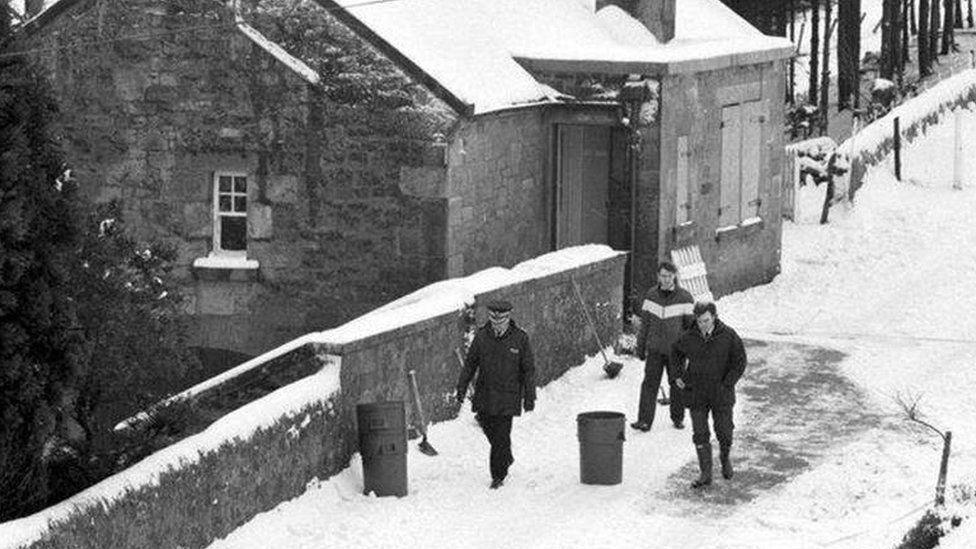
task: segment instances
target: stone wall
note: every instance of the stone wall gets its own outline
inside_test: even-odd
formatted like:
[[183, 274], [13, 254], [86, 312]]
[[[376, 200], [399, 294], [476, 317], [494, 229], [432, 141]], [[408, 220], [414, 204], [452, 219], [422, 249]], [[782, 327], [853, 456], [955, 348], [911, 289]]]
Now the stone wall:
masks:
[[[254, 1], [245, 19], [321, 74], [323, 83], [314, 87], [234, 26], [232, 14], [218, 4], [178, 0], [99, 1], [70, 3], [31, 28], [27, 40], [32, 47], [58, 45], [62, 49], [38, 54], [49, 70], [60, 102], [66, 155], [87, 193], [96, 200], [120, 200], [134, 237], [175, 242], [180, 252], [176, 271], [192, 299], [197, 345], [256, 354], [305, 332], [331, 327], [445, 275], [448, 204], [443, 194], [426, 191], [446, 178], [444, 155], [433, 136], [446, 132], [457, 116], [448, 107], [313, 2]], [[215, 171], [233, 171], [248, 175], [248, 258], [259, 261], [258, 270], [194, 269], [192, 263], [213, 249], [212, 178]], [[101, 37], [139, 33], [138, 29], [154, 29], [147, 37], [94, 43]]]
[[[690, 75], [676, 75], [665, 78], [662, 84], [661, 140], [660, 149], [660, 208], [661, 216], [658, 243], [661, 258], [667, 258], [671, 249], [692, 244], [698, 244], [708, 268], [710, 288], [716, 297], [770, 281], [780, 270], [782, 160], [784, 112], [782, 99], [784, 82], [782, 61], [739, 67]], [[740, 225], [731, 230], [718, 231], [721, 181], [722, 117], [723, 97], [733, 98], [747, 86], [756, 91], [761, 102], [762, 121], [759, 193], [759, 223]], [[679, 227], [675, 218], [679, 135], [688, 137], [688, 184], [691, 191], [691, 224]]]
[[448, 273], [452, 276], [464, 275], [495, 265], [509, 266], [549, 250], [549, 194], [545, 165], [548, 154], [548, 130], [542, 108], [536, 107], [483, 115], [465, 121], [451, 137], [451, 144], [448, 150], [448, 186], [449, 202]]
[[[414, 322], [341, 341], [310, 342], [258, 365], [254, 371], [277, 376], [277, 370], [311, 372], [322, 370], [236, 410], [225, 424], [271, 423], [246, 439], [214, 440], [228, 430], [226, 424], [189, 442], [188, 448], [211, 447], [198, 461], [172, 466], [159, 455], [174, 448], [170, 446], [133, 467], [137, 475], [127, 470], [104, 481], [97, 493], [119, 492], [104, 505], [82, 494], [64, 503], [54, 524], [47, 524], [46, 511], [22, 521], [41, 521], [44, 539], [24, 545], [33, 549], [69, 547], [79, 549], [107, 547], [149, 549], [165, 546], [202, 548], [257, 515], [301, 494], [312, 477], [327, 478], [346, 467], [357, 446], [355, 404], [387, 400], [403, 400], [412, 422], [407, 370], [415, 369], [426, 416], [434, 422], [455, 418], [459, 407], [453, 402], [460, 365], [453, 352], [463, 345], [465, 332], [471, 328], [471, 314], [463, 307], [425, 316]], [[606, 253], [601, 258], [554, 268], [534, 278], [522, 278], [475, 294], [474, 322], [485, 321], [484, 303], [500, 296], [513, 301], [513, 319], [529, 333], [536, 359], [537, 385], [543, 386], [599, 351], [573, 292], [572, 281], [577, 281], [604, 344], [614, 344], [621, 334], [623, 273], [627, 255]], [[302, 386], [339, 364], [339, 392], [332, 395], [306, 391]], [[292, 403], [291, 411], [275, 421], [261, 416], [271, 401], [284, 404], [307, 398], [310, 404]], [[14, 534], [8, 540], [0, 524], [0, 539], [14, 546], [30, 529], [21, 524], [7, 525]], [[202, 400], [220, 395], [221, 385], [193, 397]], [[155, 481], [127, 487], [135, 479], [153, 478], [152, 467], [160, 468]], [[244, 383], [258, 383], [253, 374]]]

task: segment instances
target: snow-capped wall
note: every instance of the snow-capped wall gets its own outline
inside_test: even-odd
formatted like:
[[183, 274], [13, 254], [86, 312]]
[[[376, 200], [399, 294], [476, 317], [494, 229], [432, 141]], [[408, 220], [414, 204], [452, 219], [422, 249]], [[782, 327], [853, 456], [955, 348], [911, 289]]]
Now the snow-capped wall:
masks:
[[599, 350], [572, 287], [576, 281], [604, 344], [613, 344], [621, 333], [625, 254], [598, 244], [564, 249], [521, 263], [510, 269], [491, 268], [463, 278], [440, 281], [335, 329], [307, 335], [180, 394], [183, 400], [203, 399], [229, 384], [256, 381], [255, 374], [276, 366], [292, 368], [295, 361], [311, 361], [308, 370], [319, 370], [226, 415], [200, 433], [172, 445], [62, 503], [25, 518], [0, 524], [0, 549], [17, 548], [202, 547], [256, 515], [300, 494], [312, 478], [325, 478], [344, 468], [356, 449], [355, 404], [383, 400], [409, 400], [406, 371], [415, 369], [426, 416], [435, 421], [456, 416], [458, 409], [452, 397], [460, 366], [457, 358], [478, 319], [484, 320], [484, 303], [503, 296], [514, 304], [513, 319], [529, 333], [535, 353], [539, 386], [561, 376], [568, 366], [579, 364]]
[[837, 153], [850, 159], [851, 173], [849, 194], [852, 198], [863, 182], [864, 176], [868, 168], [881, 162], [892, 152], [894, 145], [894, 121], [898, 117], [902, 142], [911, 142], [920, 135], [924, 135], [928, 127], [938, 124], [944, 113], [950, 112], [955, 108], [976, 100], [976, 69], [970, 69], [959, 73], [937, 84], [920, 95], [905, 102], [843, 142], [837, 149]]

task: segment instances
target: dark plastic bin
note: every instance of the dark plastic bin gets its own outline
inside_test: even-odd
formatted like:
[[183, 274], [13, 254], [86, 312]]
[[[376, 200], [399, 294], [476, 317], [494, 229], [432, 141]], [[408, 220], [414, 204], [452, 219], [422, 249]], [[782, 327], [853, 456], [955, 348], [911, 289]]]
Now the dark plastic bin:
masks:
[[622, 483], [623, 444], [625, 437], [625, 414], [607, 411], [595, 411], [578, 414], [577, 419], [580, 448], [580, 482], [584, 484], [611, 485]]
[[407, 435], [404, 405], [403, 401], [388, 401], [365, 404], [361, 404], [356, 406], [359, 447], [363, 468], [364, 494], [373, 493], [377, 496], [406, 496], [408, 492], [407, 467]]

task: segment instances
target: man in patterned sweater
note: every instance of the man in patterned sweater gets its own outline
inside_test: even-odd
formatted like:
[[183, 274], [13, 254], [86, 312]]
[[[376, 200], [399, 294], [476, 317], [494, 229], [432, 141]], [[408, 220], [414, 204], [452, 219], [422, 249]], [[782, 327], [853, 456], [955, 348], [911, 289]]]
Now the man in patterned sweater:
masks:
[[[694, 301], [690, 293], [677, 285], [677, 268], [672, 262], [662, 261], [658, 269], [658, 285], [648, 290], [641, 305], [641, 328], [637, 340], [636, 350], [638, 358], [645, 360], [645, 375], [641, 386], [637, 421], [631, 424], [632, 428], [645, 432], [650, 430], [654, 420], [656, 405], [655, 399], [663, 374], [668, 368], [671, 346], [685, 330], [694, 324], [692, 313]], [[683, 429], [684, 405], [678, 397], [670, 372], [668, 376], [671, 389], [670, 417], [675, 428]]]

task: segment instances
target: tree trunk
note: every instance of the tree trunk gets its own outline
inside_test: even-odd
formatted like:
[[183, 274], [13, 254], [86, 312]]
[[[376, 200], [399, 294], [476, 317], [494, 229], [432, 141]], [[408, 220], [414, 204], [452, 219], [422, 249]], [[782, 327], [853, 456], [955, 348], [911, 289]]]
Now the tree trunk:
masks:
[[[789, 76], [787, 88], [787, 102], [792, 106], [795, 102], [795, 56], [791, 56], [789, 62]], [[796, 44], [795, 21], [796, 14], [795, 5], [795, 0], [789, 0], [788, 14], [789, 20], [789, 38], [792, 43]]]
[[825, 1], [824, 20], [824, 33], [823, 52], [820, 102], [821, 135], [826, 134], [828, 126], [830, 79], [830, 54], [831, 50], [830, 45], [834, 27], [832, 23], [832, 4], [831, 0]]
[[880, 74], [882, 78], [893, 80], [898, 62], [897, 50], [899, 49], [899, 34], [897, 31], [897, 14], [899, 10], [899, 0], [883, 0], [882, 28], [881, 45]]
[[899, 67], [899, 79], [903, 80], [904, 71], [905, 67], [909, 60], [909, 26], [908, 22], [909, 18], [908, 0], [903, 0], [901, 8], [900, 28], [901, 42], [901, 51]]
[[939, 51], [940, 39], [939, 29], [941, 22], [940, 0], [931, 0], [930, 24], [929, 49], [929, 53], [933, 62], [937, 62], [937, 56]]
[[860, 56], [858, 40], [860, 32], [860, 0], [847, 0], [839, 3], [838, 10], [839, 25], [837, 38], [838, 42], [838, 109], [842, 110], [849, 107], [852, 94], [859, 94], [859, 60]]
[[918, 0], [919, 4], [918, 19], [918, 25], [917, 47], [918, 69], [920, 78], [924, 78], [931, 74], [931, 58], [929, 50], [929, 20], [930, 16], [929, 9], [929, 0]]
[[953, 42], [954, 20], [955, 9], [953, 0], [944, 0], [943, 5], [944, 18], [943, 27], [943, 31], [941, 43], [941, 54], [945, 55], [949, 54]]
[[967, 23], [969, 28], [974, 28], [973, 4], [973, 0], [968, 0], [968, 8]]
[[819, 72], [820, 26], [819, 28], [820, 16], [820, 0], [811, 0], [811, 26], [810, 49], [809, 72], [809, 79], [808, 102], [813, 105], [817, 105], [819, 87], [818, 82]]
[[961, 0], [954, 0], [954, 28], [963, 28], [963, 21], [962, 4]]

